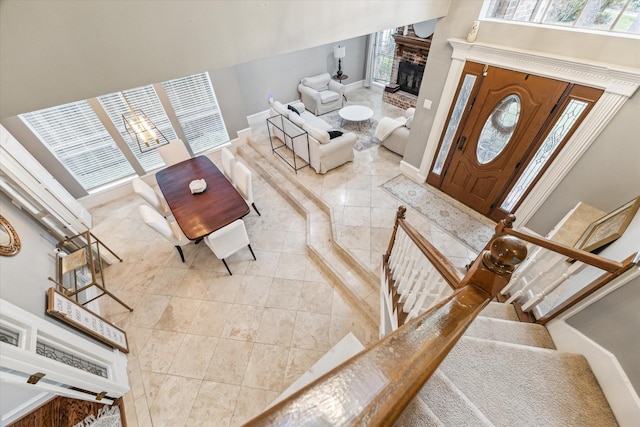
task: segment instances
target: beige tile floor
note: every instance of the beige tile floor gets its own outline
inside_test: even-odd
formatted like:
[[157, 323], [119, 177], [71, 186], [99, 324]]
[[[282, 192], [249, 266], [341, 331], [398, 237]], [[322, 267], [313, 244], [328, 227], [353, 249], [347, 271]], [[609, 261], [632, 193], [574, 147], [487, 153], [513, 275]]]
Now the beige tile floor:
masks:
[[[339, 285], [330, 279], [307, 253], [305, 221], [275, 190], [254, 173], [254, 191], [261, 218], [252, 210], [245, 220], [257, 261], [253, 260], [247, 248], [226, 260], [234, 274], [229, 277], [224, 266], [203, 243], [184, 247], [186, 262], [182, 263], [174, 247], [144, 224], [138, 216], [137, 206], [143, 202], [136, 195], [130, 195], [93, 209], [94, 233], [125, 260], [105, 269], [107, 286], [135, 309], [131, 313], [105, 297], [101, 298], [101, 309], [104, 315], [127, 331], [131, 351], [128, 356], [128, 368], [131, 391], [124, 396], [128, 426], [239, 426], [260, 412], [349, 331], [365, 345], [375, 342], [378, 330], [365, 315], [350, 304]], [[398, 174], [400, 157], [380, 147], [356, 153], [355, 161], [322, 176], [305, 171], [300, 180], [322, 196], [333, 208], [338, 240], [365, 265], [375, 269], [388, 241], [398, 202], [377, 186]], [[462, 266], [475, 256], [473, 252], [410, 209], [408, 218], [419, 230], [456, 263]], [[378, 116], [386, 112], [377, 98], [382, 92], [361, 89], [348, 95], [350, 103], [370, 101]], [[219, 166], [219, 153], [210, 155]]]

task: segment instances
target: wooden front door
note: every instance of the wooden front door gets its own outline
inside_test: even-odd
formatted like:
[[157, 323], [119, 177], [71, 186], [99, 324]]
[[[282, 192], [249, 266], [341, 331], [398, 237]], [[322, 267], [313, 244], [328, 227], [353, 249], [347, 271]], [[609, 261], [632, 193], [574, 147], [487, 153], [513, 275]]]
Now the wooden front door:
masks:
[[498, 68], [487, 68], [475, 95], [474, 101], [465, 112], [456, 135], [439, 185], [441, 190], [484, 215], [489, 215], [502, 195], [512, 182], [515, 172], [531, 151], [550, 116], [552, 111], [567, 89], [569, 83], [524, 73]]

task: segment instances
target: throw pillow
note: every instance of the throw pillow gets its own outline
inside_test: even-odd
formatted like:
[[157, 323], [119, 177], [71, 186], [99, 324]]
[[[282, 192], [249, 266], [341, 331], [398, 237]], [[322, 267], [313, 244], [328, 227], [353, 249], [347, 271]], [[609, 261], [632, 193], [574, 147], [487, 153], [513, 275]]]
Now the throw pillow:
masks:
[[332, 131], [328, 131], [330, 139], [333, 139], [343, 135], [343, 132], [334, 130], [330, 130]]
[[300, 113], [297, 109], [290, 105], [288, 105], [287, 108], [298, 115], [300, 115]]

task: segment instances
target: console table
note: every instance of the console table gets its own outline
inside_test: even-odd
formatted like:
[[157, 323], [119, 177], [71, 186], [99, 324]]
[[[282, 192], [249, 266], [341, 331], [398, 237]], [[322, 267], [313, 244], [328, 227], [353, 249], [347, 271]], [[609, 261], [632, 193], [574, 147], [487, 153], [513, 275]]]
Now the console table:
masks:
[[[309, 148], [309, 140], [308, 133], [290, 120], [285, 116], [281, 115], [277, 115], [267, 119], [267, 125], [272, 151], [285, 161], [289, 166], [293, 168], [295, 172], [305, 167], [309, 166], [309, 162], [301, 155], [296, 153], [296, 145], [306, 147], [306, 159], [310, 159]], [[277, 137], [283, 144], [274, 146], [274, 137]], [[301, 144], [294, 144], [294, 140], [301, 138], [304, 142]], [[283, 155], [280, 151], [284, 149], [285, 151], [290, 150], [291, 155], [287, 154]]]

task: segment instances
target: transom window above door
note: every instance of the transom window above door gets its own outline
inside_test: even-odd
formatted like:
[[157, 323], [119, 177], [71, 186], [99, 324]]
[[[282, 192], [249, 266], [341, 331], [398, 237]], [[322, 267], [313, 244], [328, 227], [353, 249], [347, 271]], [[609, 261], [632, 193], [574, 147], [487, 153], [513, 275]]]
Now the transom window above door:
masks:
[[483, 17], [487, 18], [515, 22], [522, 22], [571, 28], [610, 32], [615, 33], [640, 34], [640, 1], [634, 0], [485, 0]]

